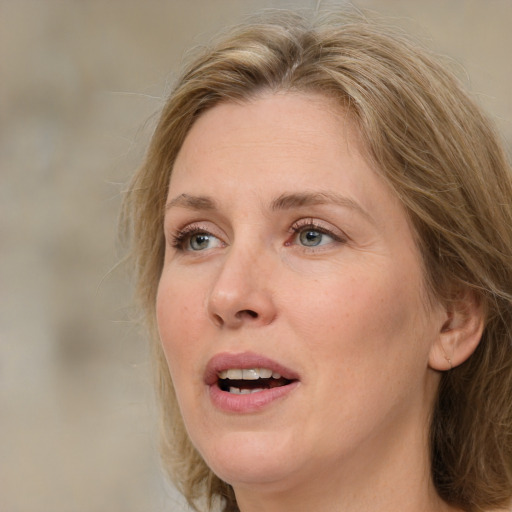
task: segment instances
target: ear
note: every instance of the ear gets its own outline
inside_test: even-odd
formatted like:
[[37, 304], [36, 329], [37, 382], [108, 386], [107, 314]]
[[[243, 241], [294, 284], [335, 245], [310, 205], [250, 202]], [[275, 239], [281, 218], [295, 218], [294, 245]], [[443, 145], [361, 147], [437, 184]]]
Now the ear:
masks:
[[431, 349], [429, 357], [429, 366], [433, 369], [441, 371], [449, 370], [461, 364], [468, 359], [477, 347], [481, 339], [485, 322], [485, 316], [481, 302], [474, 292], [466, 289], [463, 293], [459, 293], [454, 301], [443, 307], [443, 312], [438, 335]]

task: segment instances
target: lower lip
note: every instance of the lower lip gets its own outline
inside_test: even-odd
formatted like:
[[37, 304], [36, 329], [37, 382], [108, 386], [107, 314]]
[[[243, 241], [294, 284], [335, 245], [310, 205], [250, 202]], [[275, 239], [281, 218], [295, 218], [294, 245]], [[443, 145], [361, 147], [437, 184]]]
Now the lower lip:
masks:
[[271, 404], [286, 397], [298, 386], [299, 382], [295, 381], [287, 385], [263, 390], [258, 392], [247, 394], [234, 394], [221, 390], [216, 384], [209, 386], [209, 392], [210, 398], [215, 407], [223, 411], [237, 413], [248, 413], [260, 411]]

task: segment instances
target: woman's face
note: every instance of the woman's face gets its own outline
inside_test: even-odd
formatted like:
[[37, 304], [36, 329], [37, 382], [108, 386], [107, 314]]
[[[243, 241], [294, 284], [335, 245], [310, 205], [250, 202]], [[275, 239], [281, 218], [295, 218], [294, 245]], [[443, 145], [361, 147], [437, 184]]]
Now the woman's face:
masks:
[[413, 453], [425, 451], [428, 417], [438, 378], [428, 366], [429, 354], [440, 333], [442, 308], [427, 307], [420, 258], [406, 216], [397, 198], [361, 155], [359, 139], [349, 119], [327, 99], [316, 95], [268, 94], [248, 102], [220, 104], [203, 114], [193, 126], [180, 151], [172, 175], [165, 218], [166, 254], [157, 297], [157, 317], [161, 339], [189, 437], [214, 472], [238, 490], [265, 484], [279, 489], [332, 477], [354, 478], [381, 463], [401, 464]]

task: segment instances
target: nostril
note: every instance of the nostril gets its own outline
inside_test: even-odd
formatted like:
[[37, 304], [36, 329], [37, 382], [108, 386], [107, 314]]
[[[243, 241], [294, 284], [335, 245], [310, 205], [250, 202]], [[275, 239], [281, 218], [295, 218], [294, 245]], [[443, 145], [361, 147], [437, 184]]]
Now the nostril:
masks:
[[213, 317], [214, 323], [218, 325], [218, 326], [222, 326], [224, 323], [224, 322], [221, 316], [217, 314], [213, 314]]
[[223, 327], [226, 322], [230, 324], [232, 319], [234, 323], [233, 325], [241, 325], [244, 319], [256, 319], [260, 317], [260, 316], [255, 310], [241, 310], [237, 312], [231, 320], [228, 317], [223, 317], [223, 315], [218, 314], [214, 313], [211, 317], [215, 325], [219, 327]]
[[248, 310], [248, 309], [246, 310], [242, 310], [237, 313], [236, 316], [240, 318], [246, 315], [251, 317], [252, 318], [256, 318], [258, 317], [258, 313], [252, 310]]

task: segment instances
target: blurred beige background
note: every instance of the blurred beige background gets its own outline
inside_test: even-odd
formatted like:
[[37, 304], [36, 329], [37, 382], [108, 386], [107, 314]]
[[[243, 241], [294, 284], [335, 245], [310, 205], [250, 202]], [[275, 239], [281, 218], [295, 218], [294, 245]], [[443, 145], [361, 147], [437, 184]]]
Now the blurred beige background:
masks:
[[[155, 0], [0, 0], [0, 512], [98, 512], [179, 511], [187, 509], [161, 475], [158, 459], [154, 407], [144, 336], [133, 326], [128, 279], [124, 272], [113, 269], [120, 255], [116, 248], [116, 223], [123, 185], [141, 160], [157, 112], [187, 48], [208, 40], [220, 27], [239, 20], [242, 15], [262, 7], [315, 6], [317, 1]], [[354, 5], [379, 11], [427, 40], [437, 50], [453, 57], [455, 66], [496, 122], [511, 148], [512, 134], [512, 0], [356, 0]]]

